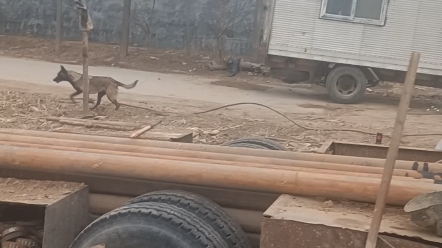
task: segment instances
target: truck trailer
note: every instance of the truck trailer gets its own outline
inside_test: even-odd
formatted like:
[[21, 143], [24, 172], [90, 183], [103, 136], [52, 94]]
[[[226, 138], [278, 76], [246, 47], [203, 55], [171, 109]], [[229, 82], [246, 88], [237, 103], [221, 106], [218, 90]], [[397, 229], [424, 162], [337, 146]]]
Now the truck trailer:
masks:
[[430, 0], [328, 0], [263, 0], [262, 5], [256, 11], [260, 17], [261, 35], [259, 47], [259, 57], [271, 68], [271, 75], [282, 79], [287, 83], [308, 82], [325, 86], [330, 97], [334, 102], [347, 104], [359, 102], [363, 97], [367, 87], [375, 87], [380, 81], [403, 82], [411, 53], [415, 51], [422, 53], [416, 83], [422, 86], [441, 87], [442, 63], [442, 19], [439, 12], [442, 7], [442, 1]]

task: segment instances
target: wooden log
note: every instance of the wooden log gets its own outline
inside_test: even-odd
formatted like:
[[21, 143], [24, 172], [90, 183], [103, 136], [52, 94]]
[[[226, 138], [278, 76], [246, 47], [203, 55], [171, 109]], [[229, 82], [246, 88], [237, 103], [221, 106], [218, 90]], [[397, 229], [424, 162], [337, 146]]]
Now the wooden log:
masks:
[[212, 200], [221, 206], [229, 208], [234, 208], [260, 211], [264, 211], [278, 198], [279, 194], [272, 194], [253, 191], [236, 190], [221, 188], [199, 186], [197, 185], [180, 184], [145, 180], [136, 180], [121, 178], [104, 177], [88, 175], [68, 174], [61, 174], [55, 171], [49, 172], [45, 171], [29, 170], [4, 169], [0, 168], [0, 176], [8, 178], [28, 179], [39, 180], [78, 182], [88, 185], [90, 193], [117, 195], [122, 195], [135, 197], [147, 193], [159, 190], [180, 190], [192, 192], [200, 195]]
[[[48, 138], [13, 135], [4, 134], [0, 136], [0, 141], [20, 143], [27, 143], [43, 145], [54, 145], [60, 147], [71, 147], [87, 149], [106, 150], [122, 152], [141, 153], [153, 158], [154, 154], [168, 156], [167, 159], [184, 161], [196, 162], [201, 161], [198, 159], [218, 160], [214, 163], [223, 164], [256, 167], [268, 167], [272, 165], [276, 165], [290, 167], [301, 167], [312, 169], [316, 169], [353, 172], [372, 174], [382, 174], [383, 168], [375, 168], [349, 165], [325, 163], [321, 163], [306, 161], [289, 160], [269, 158], [257, 158], [248, 156], [244, 156], [224, 154], [179, 150], [145, 147], [122, 145], [114, 145], [106, 143], [90, 142], [84, 142], [72, 140], [52, 139]], [[407, 176], [415, 178], [423, 178], [417, 171], [395, 170], [395, 176]], [[166, 157], [155, 157], [163, 159]], [[204, 161], [208, 163], [213, 161]], [[253, 166], [249, 164], [255, 164]]]
[[[96, 194], [89, 194], [89, 209], [90, 213], [95, 214], [101, 215], [113, 210], [122, 206], [132, 198], [132, 197], [114, 195]], [[223, 208], [226, 213], [239, 223], [245, 232], [259, 234], [260, 232], [261, 220], [263, 216], [263, 212], [261, 211], [246, 210], [242, 209]]]
[[[46, 132], [40, 131], [13, 129], [0, 129], [0, 133], [5, 134], [12, 134], [39, 137], [44, 137], [60, 139], [82, 140], [92, 142], [99, 142], [115, 144], [137, 145], [147, 147], [156, 147], [170, 149], [176, 149], [192, 151], [204, 151], [214, 153], [237, 155], [244, 155], [256, 157], [275, 158], [292, 160], [296, 160], [320, 162], [344, 164], [357, 165], [372, 167], [383, 167], [386, 159], [382, 159], [359, 157], [354, 157], [337, 155], [317, 154], [269, 150], [252, 149], [237, 147], [231, 147], [211, 145], [175, 143], [151, 140], [138, 140], [134, 139], [86, 135], [78, 134]], [[396, 169], [412, 170], [416, 161], [402, 161], [398, 160], [396, 163]], [[434, 163], [428, 163], [428, 171], [434, 173], [442, 173], [442, 164]], [[418, 171], [423, 170], [423, 163], [418, 163]]]
[[[327, 174], [334, 175], [345, 175], [358, 177], [375, 178], [381, 178], [381, 174], [374, 174], [353, 172], [317, 169], [299, 167], [283, 166], [260, 164], [247, 163], [227, 161], [181, 157], [173, 156], [168, 156], [146, 153], [124, 152], [109, 150], [103, 150], [74, 147], [69, 147], [64, 145], [56, 146], [39, 144], [11, 142], [0, 141], [0, 145], [33, 148], [40, 148], [56, 150], [71, 151], [92, 153], [105, 154], [128, 156], [173, 160], [193, 162], [213, 164], [223, 164], [227, 165], [251, 167], [264, 168], [295, 171], [317, 173], [327, 175]], [[434, 179], [415, 179], [411, 177], [396, 176], [392, 177], [397, 180], [407, 181], [411, 183], [434, 183]]]
[[[373, 203], [376, 197], [379, 186], [380, 179], [333, 175], [325, 177], [321, 174], [259, 168], [200, 163], [175, 161], [125, 156], [86, 153], [6, 146], [0, 146], [0, 167], [6, 169], [14, 169], [33, 170], [71, 174], [84, 174], [107, 177], [115, 177], [139, 180], [148, 180], [187, 184], [194, 184], [209, 187], [224, 187], [232, 189], [255, 191], [280, 194], [285, 193], [304, 196], [320, 196], [332, 199], [343, 199]], [[393, 181], [388, 199], [389, 204], [402, 206], [418, 195], [442, 190], [442, 186], [425, 184], [419, 185], [401, 181]]]

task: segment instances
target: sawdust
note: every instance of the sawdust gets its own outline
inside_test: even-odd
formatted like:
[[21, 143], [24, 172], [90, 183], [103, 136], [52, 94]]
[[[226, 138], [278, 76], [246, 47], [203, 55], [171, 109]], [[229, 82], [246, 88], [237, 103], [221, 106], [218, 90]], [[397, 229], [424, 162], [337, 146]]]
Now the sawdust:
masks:
[[84, 184], [68, 182], [43, 181], [31, 180], [21, 180], [9, 178], [0, 178], [0, 201], [5, 202], [18, 203], [43, 204], [50, 204], [72, 193], [85, 187]]

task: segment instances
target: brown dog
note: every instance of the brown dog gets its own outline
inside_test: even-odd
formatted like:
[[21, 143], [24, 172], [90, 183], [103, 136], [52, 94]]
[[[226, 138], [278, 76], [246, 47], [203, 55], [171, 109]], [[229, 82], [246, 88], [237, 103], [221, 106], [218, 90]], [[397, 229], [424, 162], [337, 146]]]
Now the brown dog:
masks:
[[[117, 101], [118, 90], [118, 86], [128, 89], [134, 88], [137, 84], [138, 80], [128, 86], [109, 77], [93, 76], [89, 76], [89, 94], [97, 94], [97, 101], [94, 107], [90, 108], [94, 109], [100, 105], [102, 98], [105, 94], [111, 102], [116, 106], [115, 110], [119, 109], [120, 105]], [[74, 97], [82, 93], [83, 93], [83, 75], [79, 73], [70, 70], [66, 70], [62, 65], [61, 69], [53, 80], [54, 82], [58, 83], [64, 81], [69, 82], [76, 91], [70, 95], [70, 99], [75, 103]]]

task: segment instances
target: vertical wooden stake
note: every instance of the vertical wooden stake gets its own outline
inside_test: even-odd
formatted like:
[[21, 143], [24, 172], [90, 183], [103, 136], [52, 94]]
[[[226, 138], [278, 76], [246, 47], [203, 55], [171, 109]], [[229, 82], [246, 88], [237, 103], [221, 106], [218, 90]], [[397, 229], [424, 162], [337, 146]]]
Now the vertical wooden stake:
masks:
[[387, 199], [392, 177], [399, 148], [406, 117], [412, 96], [420, 57], [420, 53], [416, 52], [413, 52], [410, 61], [403, 88], [403, 93], [401, 97], [398, 109], [389, 149], [387, 155], [379, 191], [377, 198], [372, 221], [368, 235], [365, 248], [376, 248], [378, 237], [378, 235]]
[[190, 22], [191, 8], [191, 4], [190, 0], [185, 0], [186, 22], [186, 54], [189, 58], [191, 54], [191, 39]]
[[62, 1], [64, 0], [57, 0], [57, 4], [56, 21], [56, 42], [55, 51], [57, 55], [59, 54], [61, 49], [62, 31]]
[[83, 47], [82, 47], [83, 67], [83, 111], [86, 115], [89, 111], [89, 86], [88, 65], [88, 32], [83, 30], [82, 35]]
[[264, 22], [265, 15], [264, 14], [264, 0], [257, 0], [256, 3], [255, 7], [254, 20], [252, 38], [252, 62], [259, 63], [259, 52], [262, 33]]
[[123, 9], [122, 33], [122, 37], [120, 49], [120, 58], [123, 58], [127, 56], [128, 52], [129, 43], [130, 23], [131, 2], [131, 1], [132, 0], [124, 0]]

